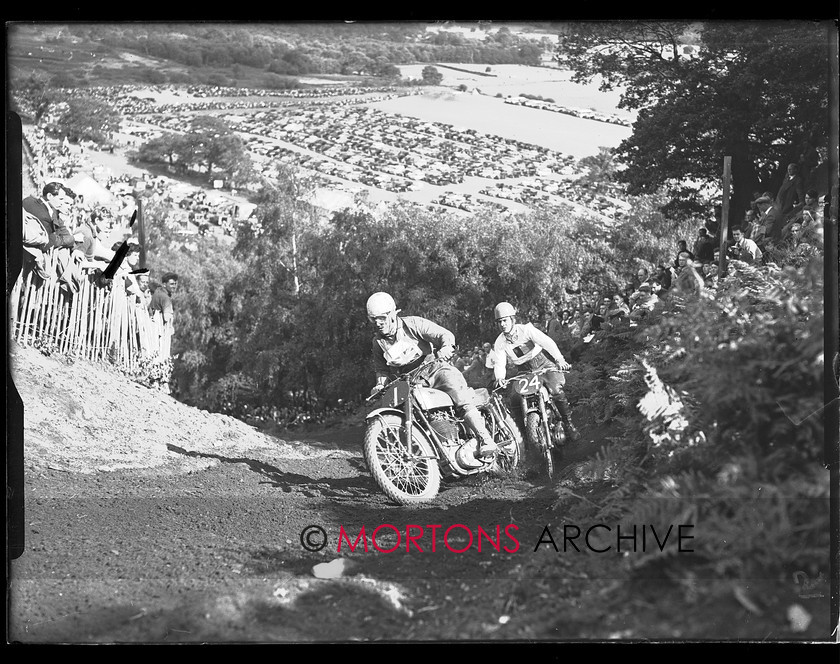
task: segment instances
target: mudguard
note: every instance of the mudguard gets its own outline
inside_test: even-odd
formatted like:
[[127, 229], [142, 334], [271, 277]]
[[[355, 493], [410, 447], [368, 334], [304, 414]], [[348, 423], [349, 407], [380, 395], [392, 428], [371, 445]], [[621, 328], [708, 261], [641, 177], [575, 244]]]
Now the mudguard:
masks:
[[387, 414], [392, 414], [404, 419], [405, 414], [403, 410], [395, 408], [387, 407], [382, 407], [384, 408], [379, 408], [372, 411], [366, 415], [365, 420], [366, 422], [380, 415]]

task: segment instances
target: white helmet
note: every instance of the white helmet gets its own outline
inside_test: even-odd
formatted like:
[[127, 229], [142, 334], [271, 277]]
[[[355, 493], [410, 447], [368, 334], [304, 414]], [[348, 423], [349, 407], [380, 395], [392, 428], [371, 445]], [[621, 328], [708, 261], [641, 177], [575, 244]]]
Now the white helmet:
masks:
[[510, 303], [506, 302], [500, 302], [494, 309], [494, 319], [497, 320], [508, 317], [512, 317], [516, 315], [516, 311], [514, 307]]
[[396, 311], [396, 305], [394, 300], [388, 293], [382, 292], [376, 292], [369, 297], [366, 304], [367, 314], [370, 317], [388, 315]]

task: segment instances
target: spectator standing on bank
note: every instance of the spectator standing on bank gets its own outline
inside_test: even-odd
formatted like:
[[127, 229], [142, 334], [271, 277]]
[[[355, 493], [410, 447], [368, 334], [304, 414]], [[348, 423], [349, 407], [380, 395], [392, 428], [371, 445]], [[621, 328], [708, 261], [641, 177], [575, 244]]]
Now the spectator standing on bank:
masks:
[[552, 315], [547, 324], [546, 334], [553, 339], [555, 343], [560, 344], [562, 339], [562, 330], [563, 324], [560, 315], [560, 307], [559, 304], [553, 310]]
[[775, 198], [775, 203], [778, 205], [782, 218], [785, 218], [794, 210], [795, 206], [803, 204], [805, 196], [804, 183], [802, 178], [799, 173], [799, 166], [795, 163], [790, 163], [787, 168], [787, 172]]
[[58, 182], [50, 182], [44, 186], [40, 197], [30, 196], [23, 199], [22, 204], [24, 210], [36, 218], [41, 224], [48, 237], [48, 241], [43, 250], [48, 251], [53, 248], [60, 247], [73, 248], [75, 241], [71, 233], [62, 220], [59, 208], [66, 206], [62, 199], [67, 196], [64, 186]]
[[715, 240], [709, 234], [705, 227], [698, 228], [698, 235], [693, 246], [693, 253], [696, 261], [700, 263], [714, 261]]
[[154, 316], [159, 316], [163, 324], [170, 325], [174, 324], [174, 310], [172, 302], [172, 297], [177, 290], [178, 284], [178, 275], [170, 272], [163, 275], [162, 280], [162, 284], [153, 292], [149, 307], [150, 313]]
[[[174, 330], [174, 321], [175, 317], [172, 299], [178, 287], [178, 275], [170, 272], [163, 275], [162, 284], [153, 292], [149, 306], [149, 312], [152, 320], [156, 325], [159, 348], [159, 357], [164, 360], [170, 356], [171, 340]], [[168, 392], [168, 384], [164, 383], [161, 388]]]
[[136, 297], [136, 304], [144, 309], [148, 313], [151, 302], [152, 296], [150, 285], [150, 270], [147, 268], [139, 268], [131, 271], [131, 273], [134, 277], [137, 288]]
[[105, 229], [105, 219], [109, 217], [110, 211], [106, 208], [97, 208], [77, 227], [73, 235], [75, 242], [74, 251], [80, 253], [87, 266], [106, 265], [114, 257], [114, 252], [102, 245], [100, 239]]

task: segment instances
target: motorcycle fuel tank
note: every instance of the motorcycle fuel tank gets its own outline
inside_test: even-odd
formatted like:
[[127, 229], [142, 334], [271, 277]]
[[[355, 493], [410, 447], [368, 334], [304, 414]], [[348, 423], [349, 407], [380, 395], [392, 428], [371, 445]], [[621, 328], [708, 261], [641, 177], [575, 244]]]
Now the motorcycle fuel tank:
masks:
[[428, 410], [445, 407], [449, 407], [453, 406], [452, 400], [446, 393], [439, 390], [422, 386], [418, 386], [414, 388], [414, 394], [419, 404], [423, 409]]

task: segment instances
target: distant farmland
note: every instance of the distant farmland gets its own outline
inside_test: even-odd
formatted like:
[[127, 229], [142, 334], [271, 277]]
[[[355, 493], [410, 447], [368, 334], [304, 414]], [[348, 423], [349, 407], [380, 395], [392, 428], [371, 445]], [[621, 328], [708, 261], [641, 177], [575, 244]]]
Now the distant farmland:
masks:
[[632, 133], [630, 128], [619, 125], [579, 118], [559, 113], [506, 104], [501, 98], [442, 90], [440, 92], [423, 95], [402, 97], [368, 104], [382, 111], [416, 118], [425, 121], [449, 124], [457, 127], [473, 129], [483, 133], [521, 141], [570, 155], [578, 159], [598, 153], [600, 147], [615, 147]]

